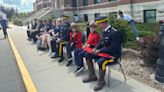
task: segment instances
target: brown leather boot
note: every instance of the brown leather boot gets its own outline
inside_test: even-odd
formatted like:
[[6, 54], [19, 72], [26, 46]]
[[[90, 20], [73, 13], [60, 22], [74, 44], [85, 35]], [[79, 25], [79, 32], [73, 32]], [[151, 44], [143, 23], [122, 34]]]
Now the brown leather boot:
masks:
[[91, 75], [93, 76], [88, 76], [88, 77], [83, 79], [83, 83], [88, 83], [93, 81], [97, 81], [97, 76], [93, 75], [95, 76]]
[[94, 91], [98, 91], [102, 89], [105, 85], [105, 79], [104, 81], [105, 74], [105, 70], [99, 70], [99, 77], [98, 82], [95, 87], [94, 90]]
[[97, 81], [97, 75], [96, 77], [95, 72], [92, 60], [88, 59], [86, 61], [88, 68], [89, 76], [88, 77], [83, 79], [83, 83], [89, 83], [87, 82]]

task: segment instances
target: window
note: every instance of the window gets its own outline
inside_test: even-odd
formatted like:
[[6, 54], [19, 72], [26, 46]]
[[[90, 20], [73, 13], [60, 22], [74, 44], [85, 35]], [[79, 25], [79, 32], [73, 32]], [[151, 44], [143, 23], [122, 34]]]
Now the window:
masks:
[[101, 2], [101, 0], [94, 0], [94, 4], [97, 4]]
[[156, 21], [156, 9], [151, 9], [153, 10], [144, 10], [144, 22], [147, 23], [155, 23]]
[[84, 14], [84, 21], [87, 22], [88, 20], [88, 14]]
[[100, 16], [100, 13], [95, 13], [95, 18], [96, 18]]
[[72, 7], [77, 7], [77, 0], [71, 0], [72, 2]]
[[118, 0], [109, 0], [107, 1], [112, 2], [116, 1]]
[[83, 6], [87, 6], [88, 4], [88, 0], [83, 0]]

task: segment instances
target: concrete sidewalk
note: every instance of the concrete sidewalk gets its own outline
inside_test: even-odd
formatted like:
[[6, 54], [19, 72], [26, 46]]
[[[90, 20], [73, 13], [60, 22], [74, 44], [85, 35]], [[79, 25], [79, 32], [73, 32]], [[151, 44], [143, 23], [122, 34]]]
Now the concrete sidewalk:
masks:
[[[86, 84], [82, 83], [82, 79], [87, 76], [86, 71], [82, 74], [80, 76], [76, 76], [73, 72], [76, 68], [75, 64], [69, 67], [65, 67], [66, 63], [67, 62], [64, 62], [60, 64], [57, 61], [57, 59], [50, 59], [49, 55], [48, 57], [48, 52], [40, 52], [42, 51], [37, 52], [36, 47], [36, 45], [31, 45], [31, 43], [30, 42], [26, 40], [26, 31], [24, 28], [18, 27], [12, 27], [14, 28], [10, 31], [9, 32], [17, 48], [20, 53], [29, 72], [35, 84], [38, 91], [39, 92], [93, 92], [93, 89], [96, 83], [97, 82], [94, 82]], [[99, 92], [161, 92], [141, 83], [134, 80], [135, 79], [129, 78], [128, 79], [126, 85], [124, 82], [123, 76], [120, 72], [114, 71], [112, 70], [111, 76], [111, 80], [110, 82], [111, 86], [110, 87], [106, 87], [102, 90]]]

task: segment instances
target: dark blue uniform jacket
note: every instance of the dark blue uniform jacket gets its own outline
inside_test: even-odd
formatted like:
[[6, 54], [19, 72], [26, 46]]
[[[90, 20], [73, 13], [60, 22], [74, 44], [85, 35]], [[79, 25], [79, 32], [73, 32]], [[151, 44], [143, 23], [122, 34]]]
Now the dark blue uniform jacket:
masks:
[[100, 41], [96, 46], [97, 47], [95, 48], [100, 50], [100, 53], [107, 53], [115, 57], [116, 58], [120, 58], [121, 54], [121, 48], [122, 40], [122, 36], [121, 32], [118, 31], [111, 27], [107, 30], [102, 32], [102, 37]]

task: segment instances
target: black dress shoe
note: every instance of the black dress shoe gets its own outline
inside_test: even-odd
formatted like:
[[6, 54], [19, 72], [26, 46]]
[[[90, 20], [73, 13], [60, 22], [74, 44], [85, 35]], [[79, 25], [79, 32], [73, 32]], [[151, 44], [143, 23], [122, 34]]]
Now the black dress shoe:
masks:
[[57, 61], [60, 63], [64, 61], [64, 60], [65, 59], [61, 58]]
[[71, 65], [73, 61], [71, 60], [70, 59], [66, 65], [67, 67]]
[[29, 41], [31, 41], [31, 39], [29, 38], [26, 39]]
[[6, 35], [5, 37], [2, 39], [6, 39]]
[[55, 56], [51, 56], [51, 58], [58, 58], [60, 56], [57, 55], [53, 55]]

